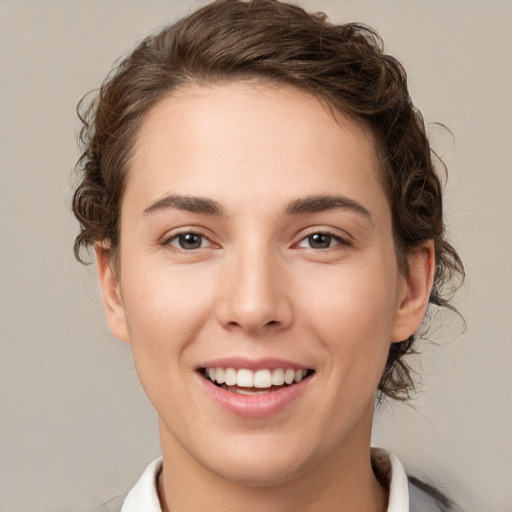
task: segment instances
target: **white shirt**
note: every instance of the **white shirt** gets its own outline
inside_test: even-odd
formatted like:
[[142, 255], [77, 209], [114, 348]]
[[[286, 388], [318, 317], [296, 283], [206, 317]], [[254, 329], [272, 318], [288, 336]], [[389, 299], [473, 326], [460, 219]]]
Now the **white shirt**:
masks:
[[[387, 512], [410, 512], [409, 503], [409, 489], [407, 476], [401, 463], [395, 455], [385, 450], [378, 448], [372, 448], [372, 461], [379, 471], [389, 482], [389, 500]], [[162, 512], [159, 501], [156, 488], [156, 479], [162, 465], [162, 459], [159, 458], [151, 462], [139, 480], [126, 497], [122, 507], [121, 512]]]

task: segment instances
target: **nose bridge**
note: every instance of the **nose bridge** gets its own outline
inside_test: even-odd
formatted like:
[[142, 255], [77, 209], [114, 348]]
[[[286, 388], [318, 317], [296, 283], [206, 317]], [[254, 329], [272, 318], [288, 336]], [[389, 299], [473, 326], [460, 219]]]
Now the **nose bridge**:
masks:
[[284, 268], [277, 253], [264, 244], [252, 241], [233, 250], [226, 263], [225, 280], [219, 306], [220, 320], [225, 325], [238, 326], [248, 332], [255, 332], [273, 325], [275, 328], [287, 326], [291, 321], [292, 313], [286, 290]]

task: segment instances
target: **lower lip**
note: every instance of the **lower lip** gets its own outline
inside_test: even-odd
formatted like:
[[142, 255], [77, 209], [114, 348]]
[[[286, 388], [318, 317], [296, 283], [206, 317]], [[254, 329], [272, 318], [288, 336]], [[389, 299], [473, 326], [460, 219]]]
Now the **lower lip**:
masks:
[[298, 383], [284, 387], [278, 390], [263, 394], [245, 395], [223, 389], [217, 386], [201, 375], [198, 375], [203, 388], [213, 400], [217, 404], [224, 409], [238, 416], [251, 419], [268, 417], [276, 414], [286, 408], [289, 404], [297, 399], [304, 392], [312, 377], [308, 377]]

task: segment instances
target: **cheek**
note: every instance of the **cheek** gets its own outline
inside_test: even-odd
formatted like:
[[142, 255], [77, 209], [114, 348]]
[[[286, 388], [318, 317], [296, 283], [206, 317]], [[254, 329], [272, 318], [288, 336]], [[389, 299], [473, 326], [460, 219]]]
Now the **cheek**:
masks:
[[143, 273], [137, 272], [138, 265], [127, 266], [126, 272], [123, 276], [121, 291], [125, 308], [130, 339], [136, 364], [143, 363], [157, 365], [166, 361], [182, 361], [178, 356], [188, 344], [192, 342], [211, 316], [211, 301], [212, 291], [211, 279], [207, 279], [199, 272], [189, 272], [169, 266], [159, 267]]
[[313, 329], [323, 345], [332, 356], [332, 365], [339, 368], [334, 374], [348, 382], [353, 378], [357, 381], [363, 378], [377, 384], [384, 367], [389, 349], [396, 302], [396, 274], [392, 266], [370, 265], [362, 268], [360, 265], [348, 266], [328, 275], [321, 272], [309, 276], [300, 294], [307, 299], [301, 302], [302, 314], [304, 329]]
[[371, 272], [356, 266], [348, 266], [337, 272], [311, 274], [300, 293], [308, 299], [301, 302], [303, 307], [308, 308], [314, 316], [319, 319], [319, 324], [323, 326], [333, 334], [341, 334], [348, 337], [352, 334], [374, 331], [386, 336], [390, 331], [396, 307], [396, 274], [387, 268], [387, 275], [374, 267]]
[[183, 400], [190, 401], [184, 378], [190, 371], [190, 362], [187, 358], [188, 349], [198, 337], [211, 315], [211, 291], [199, 274], [196, 279], [191, 278], [191, 273], [173, 271], [168, 267], [153, 267], [152, 271], [140, 273], [134, 265], [131, 269], [127, 264], [121, 291], [127, 317], [127, 322], [133, 359], [140, 382], [148, 398], [158, 412], [173, 411], [180, 407]]

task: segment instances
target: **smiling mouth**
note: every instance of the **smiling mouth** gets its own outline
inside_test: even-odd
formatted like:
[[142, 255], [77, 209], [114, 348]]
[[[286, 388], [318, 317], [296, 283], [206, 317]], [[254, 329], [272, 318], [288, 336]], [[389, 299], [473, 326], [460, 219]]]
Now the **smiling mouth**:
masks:
[[282, 368], [270, 369], [262, 369], [254, 371], [245, 368], [240, 369], [215, 367], [217, 368], [200, 368], [201, 375], [216, 386], [228, 391], [240, 394], [249, 395], [267, 394], [288, 387], [292, 386], [312, 376], [315, 370], [310, 369], [286, 369]]

